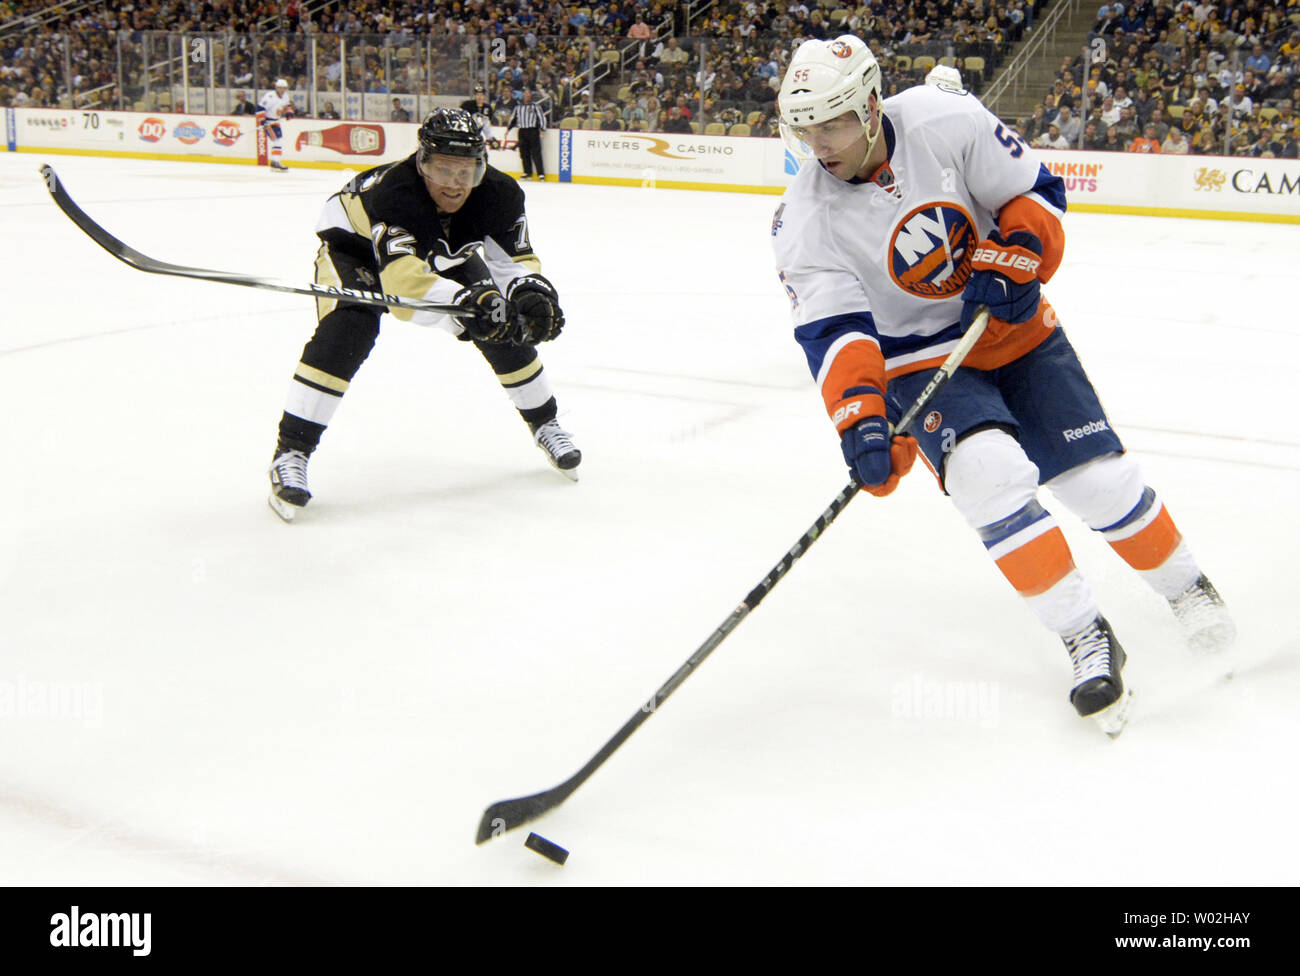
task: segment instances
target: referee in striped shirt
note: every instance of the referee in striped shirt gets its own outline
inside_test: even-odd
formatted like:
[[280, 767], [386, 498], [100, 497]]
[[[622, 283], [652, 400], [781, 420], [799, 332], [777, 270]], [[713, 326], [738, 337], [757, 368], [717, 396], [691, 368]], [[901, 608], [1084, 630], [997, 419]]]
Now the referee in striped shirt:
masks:
[[532, 178], [535, 170], [537, 180], [545, 180], [545, 176], [541, 145], [541, 135], [547, 126], [547, 122], [545, 110], [532, 102], [532, 89], [524, 89], [523, 94], [523, 102], [517, 105], [506, 123], [506, 137], [512, 127], [518, 129], [518, 148], [521, 159], [524, 179]]

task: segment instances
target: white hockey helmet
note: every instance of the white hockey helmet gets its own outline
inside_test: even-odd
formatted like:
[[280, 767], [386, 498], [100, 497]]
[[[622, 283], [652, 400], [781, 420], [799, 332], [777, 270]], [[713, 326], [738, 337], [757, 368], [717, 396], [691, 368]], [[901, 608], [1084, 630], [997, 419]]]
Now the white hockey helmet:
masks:
[[958, 89], [962, 89], [962, 80], [960, 72], [955, 66], [935, 65], [925, 77], [925, 84], [932, 86], [946, 85]]
[[[798, 130], [824, 123], [851, 111], [857, 116], [863, 130], [870, 126], [870, 101], [873, 95], [879, 103], [881, 95], [881, 72], [878, 62], [864, 41], [852, 34], [844, 34], [832, 40], [808, 40], [802, 43], [792, 56], [779, 92], [778, 101], [783, 139], [793, 151], [806, 157], [815, 155], [798, 134]], [[869, 136], [868, 149], [875, 140], [877, 133]]]
[[282, 78], [275, 79], [274, 86], [273, 86], [276, 90], [288, 88], [288, 82]]

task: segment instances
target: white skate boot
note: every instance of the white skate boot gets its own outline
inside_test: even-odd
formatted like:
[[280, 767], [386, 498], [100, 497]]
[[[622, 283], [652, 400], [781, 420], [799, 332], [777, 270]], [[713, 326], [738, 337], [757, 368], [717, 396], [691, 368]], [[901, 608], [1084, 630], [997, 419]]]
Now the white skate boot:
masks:
[[1189, 645], [1197, 651], [1215, 652], [1228, 648], [1235, 641], [1236, 631], [1235, 625], [1225, 606], [1224, 602], [1206, 576], [1202, 575], [1181, 594], [1169, 601], [1174, 614], [1184, 631]]

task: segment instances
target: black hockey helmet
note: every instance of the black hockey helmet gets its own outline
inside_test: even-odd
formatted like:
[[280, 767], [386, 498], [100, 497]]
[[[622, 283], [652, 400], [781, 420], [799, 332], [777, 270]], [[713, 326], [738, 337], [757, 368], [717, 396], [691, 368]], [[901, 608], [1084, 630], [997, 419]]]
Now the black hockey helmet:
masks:
[[419, 147], [417, 161], [423, 173], [428, 157], [436, 155], [471, 158], [477, 161], [473, 183], [476, 187], [486, 173], [487, 149], [478, 120], [471, 114], [459, 108], [436, 108], [422, 122], [418, 134]]

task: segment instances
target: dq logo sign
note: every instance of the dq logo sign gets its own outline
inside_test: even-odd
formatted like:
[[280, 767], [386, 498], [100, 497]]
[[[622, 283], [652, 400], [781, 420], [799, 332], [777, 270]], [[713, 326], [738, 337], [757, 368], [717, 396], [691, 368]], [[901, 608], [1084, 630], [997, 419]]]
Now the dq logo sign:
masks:
[[142, 141], [153, 143], [157, 142], [166, 134], [166, 127], [163, 121], [155, 117], [148, 117], [138, 127], [139, 136]]
[[230, 120], [222, 120], [213, 128], [212, 137], [217, 144], [228, 147], [233, 146], [242, 134], [238, 123]]
[[971, 253], [977, 242], [973, 219], [959, 207], [950, 203], [932, 203], [914, 209], [896, 224], [890, 244], [891, 276], [900, 288], [917, 297], [938, 299], [954, 297], [963, 290], [971, 272]]

